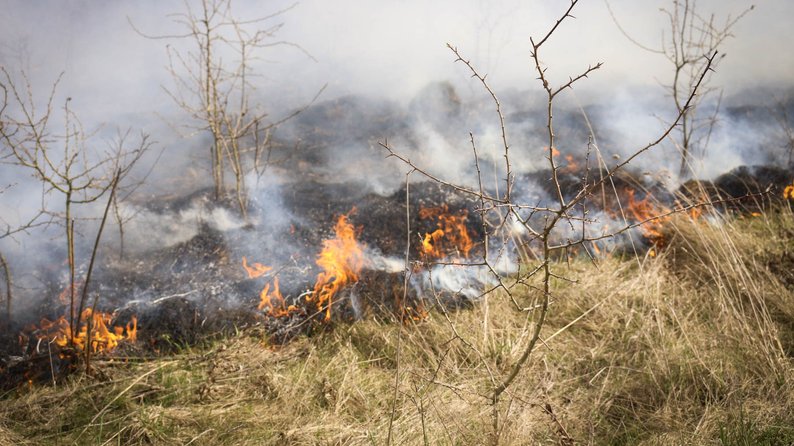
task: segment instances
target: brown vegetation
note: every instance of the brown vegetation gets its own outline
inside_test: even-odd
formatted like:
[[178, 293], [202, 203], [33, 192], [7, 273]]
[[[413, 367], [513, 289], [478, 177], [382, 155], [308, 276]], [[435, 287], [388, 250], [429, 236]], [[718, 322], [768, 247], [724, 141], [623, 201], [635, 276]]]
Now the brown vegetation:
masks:
[[[671, 244], [656, 258], [607, 258], [597, 264], [575, 260], [570, 266], [580, 283], [554, 280], [550, 314], [535, 359], [523, 370], [505, 396], [509, 406], [501, 438], [503, 444], [568, 443], [587, 444], [786, 444], [794, 440], [790, 408], [794, 402], [792, 351], [794, 347], [794, 284], [775, 270], [783, 257], [792, 265], [790, 247], [794, 239], [794, 215], [786, 208], [754, 217], [744, 217], [712, 224], [677, 215], [667, 227]], [[188, 349], [172, 357], [145, 361], [117, 358], [94, 364], [102, 372], [93, 378], [77, 374], [62, 385], [23, 387], [6, 396], [1, 412], [8, 435], [28, 438], [32, 444], [377, 444], [385, 442], [396, 365], [397, 331], [402, 329], [401, 364], [404, 375], [398, 390], [392, 440], [397, 444], [482, 444], [490, 439], [488, 380], [484, 365], [502, 372], [522, 354], [525, 315], [512, 310], [505, 294], [495, 293], [473, 309], [431, 314], [427, 320], [405, 326], [369, 320], [341, 326], [315, 337], [302, 337], [283, 347], [269, 346], [261, 334], [252, 330], [203, 348]], [[449, 322], [466, 329], [463, 339], [449, 338]], [[481, 361], [467, 343], [484, 354]]]

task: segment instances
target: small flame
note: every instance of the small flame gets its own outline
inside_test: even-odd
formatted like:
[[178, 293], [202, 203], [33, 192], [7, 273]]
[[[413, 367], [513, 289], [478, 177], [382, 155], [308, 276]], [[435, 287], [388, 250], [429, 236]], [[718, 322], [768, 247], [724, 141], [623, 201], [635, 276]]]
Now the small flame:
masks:
[[319, 311], [325, 310], [325, 321], [330, 320], [333, 298], [346, 284], [358, 281], [358, 275], [366, 262], [362, 248], [356, 240], [355, 229], [348, 220], [348, 215], [341, 215], [335, 226], [335, 238], [323, 241], [323, 248], [317, 259], [316, 264], [324, 270], [318, 274], [313, 292], [305, 299], [309, 302], [315, 302]]
[[787, 200], [794, 200], [794, 181], [791, 185], [787, 185], [784, 189], [783, 194], [783, 198]]
[[567, 165], [563, 167], [563, 171], [571, 173], [575, 173], [579, 170], [579, 166], [575, 159], [572, 155], [565, 155], [565, 159], [567, 163]]
[[425, 208], [420, 209], [419, 214], [420, 219], [437, 219], [437, 229], [430, 233], [426, 233], [422, 241], [421, 251], [428, 258], [438, 259], [453, 256], [468, 258], [470, 250], [474, 247], [466, 225], [467, 213], [464, 209], [461, 215], [451, 215], [447, 205], [445, 204], [439, 207]]
[[260, 263], [256, 262], [249, 266], [246, 257], [242, 257], [242, 266], [246, 271], [250, 279], [256, 278], [260, 277], [272, 269], [272, 267], [266, 266]]
[[77, 332], [72, 335], [68, 320], [64, 315], [53, 321], [42, 319], [38, 328], [39, 332], [38, 338], [52, 341], [60, 347], [73, 346], [79, 350], [84, 350], [88, 341], [88, 326], [90, 321], [91, 329], [91, 350], [95, 353], [106, 353], [112, 351], [122, 342], [135, 342], [137, 338], [137, 318], [132, 316], [130, 322], [125, 327], [115, 326], [110, 331], [109, 326], [113, 318], [113, 314], [102, 312], [93, 313], [91, 308], [84, 310], [80, 317]]
[[702, 208], [700, 207], [694, 207], [690, 209], [687, 213], [691, 219], [696, 221], [702, 216], [703, 212]]
[[[70, 290], [70, 286], [67, 284], [61, 292], [58, 297], [59, 302], [64, 305], [69, 305], [71, 297]], [[78, 296], [82, 286], [83, 286], [83, 280], [75, 280], [73, 287], [75, 296]]]
[[425, 308], [423, 303], [420, 300], [415, 307], [411, 306], [402, 306], [403, 320], [407, 322], [409, 321], [413, 321], [415, 322], [424, 320], [428, 318], [429, 314]]
[[594, 242], [592, 243], [591, 244], [592, 248], [596, 256], [601, 256], [602, 254], [602, 250], [599, 248], [598, 243]]
[[273, 280], [273, 288], [271, 291], [271, 283], [266, 284], [260, 294], [260, 302], [258, 306], [259, 310], [267, 309], [267, 313], [268, 315], [276, 318], [289, 316], [292, 313], [298, 309], [295, 305], [291, 305], [287, 306], [284, 298], [279, 289], [279, 280], [277, 275]]
[[[279, 281], [278, 276], [274, 276], [272, 283], [268, 282], [264, 287], [260, 293], [260, 301], [257, 307], [260, 310], [266, 310], [266, 314], [273, 317], [285, 317], [297, 310], [297, 306], [291, 305], [287, 306], [284, 298], [279, 289]], [[242, 265], [247, 273], [249, 278], [254, 279], [262, 276], [274, 268], [256, 262], [251, 265], [248, 264], [246, 257], [242, 257]]]
[[[317, 259], [316, 263], [323, 271], [319, 273], [312, 292], [306, 298], [306, 302], [315, 302], [319, 311], [325, 311], [325, 322], [331, 319], [331, 308], [334, 296], [347, 284], [358, 280], [358, 275], [365, 264], [365, 259], [363, 249], [356, 240], [355, 228], [349, 224], [349, 214], [340, 216], [335, 226], [335, 237], [324, 241], [322, 250]], [[260, 294], [259, 310], [265, 310], [269, 316], [278, 317], [286, 317], [299, 309], [296, 305], [287, 305], [285, 299], [280, 290], [278, 275], [273, 280], [265, 285]], [[250, 278], [260, 277], [273, 268], [260, 263], [248, 264], [247, 259], [243, 257], [243, 266]]]

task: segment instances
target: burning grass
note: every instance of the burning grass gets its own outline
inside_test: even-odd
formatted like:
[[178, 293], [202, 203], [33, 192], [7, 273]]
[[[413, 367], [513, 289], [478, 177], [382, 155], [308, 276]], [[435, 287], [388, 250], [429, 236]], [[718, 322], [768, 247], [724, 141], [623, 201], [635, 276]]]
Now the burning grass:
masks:
[[[579, 284], [555, 280], [551, 316], [542, 334], [545, 342], [509, 395], [510, 412], [501, 438], [504, 445], [563, 441], [563, 432], [583, 444], [790, 444], [794, 439], [794, 422], [790, 410], [794, 402], [794, 329], [794, 282], [784, 273], [793, 267], [794, 215], [786, 209], [708, 225], [683, 215], [672, 218], [663, 228], [667, 246], [654, 258], [604, 258], [598, 265], [574, 260], [570, 267]], [[201, 349], [186, 348], [176, 354], [154, 360], [107, 358], [96, 363], [97, 376], [73, 375], [63, 385], [23, 387], [3, 396], [1, 437], [28, 444], [379, 444], [385, 441], [400, 349], [398, 390], [393, 430], [395, 444], [485, 444], [488, 440], [487, 402], [488, 371], [499, 374], [521, 354], [526, 315], [514, 310], [505, 297], [493, 292], [472, 309], [430, 313], [423, 321], [407, 326], [369, 319], [349, 325], [338, 324], [321, 335], [298, 338], [284, 346], [270, 346], [261, 330], [246, 330]], [[531, 301], [530, 287], [521, 298]]]
[[111, 323], [115, 317], [111, 314], [98, 311], [94, 313], [90, 308], [84, 310], [79, 319], [78, 328], [73, 334], [65, 315], [54, 321], [43, 319], [39, 327], [33, 327], [28, 331], [35, 332], [38, 339], [45, 342], [53, 342], [60, 347], [72, 346], [79, 351], [85, 350], [89, 341], [92, 353], [110, 352], [117, 348], [120, 342], [135, 342], [137, 337], [137, 319], [133, 314], [129, 323], [124, 326], [114, 326], [110, 329]]

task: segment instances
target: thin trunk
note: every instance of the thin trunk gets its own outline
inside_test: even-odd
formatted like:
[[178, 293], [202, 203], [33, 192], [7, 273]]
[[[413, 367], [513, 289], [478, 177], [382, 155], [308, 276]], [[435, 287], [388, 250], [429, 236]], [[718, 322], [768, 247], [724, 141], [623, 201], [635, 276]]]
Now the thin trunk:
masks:
[[[110, 195], [101, 221], [93, 247], [85, 281], [83, 285], [82, 294], [80, 304], [80, 312], [82, 313], [87, 298], [89, 285], [102, 233], [107, 219], [108, 213], [115, 197], [117, 185], [121, 174], [119, 170], [115, 176], [111, 188]], [[96, 294], [91, 309], [91, 317], [87, 318], [87, 340], [85, 348], [86, 373], [90, 374], [90, 360], [92, 337], [92, 323], [96, 313], [96, 309], [99, 294]]]
[[122, 260], [124, 259], [124, 254], [125, 246], [124, 239], [125, 235], [124, 230], [124, 222], [119, 207], [117, 195], [114, 195], [113, 198], [114, 216], [116, 220], [118, 225], [119, 237], [119, 259]]
[[2, 267], [5, 276], [6, 288], [6, 309], [7, 323], [10, 327], [11, 318], [12, 302], [12, 277], [10, 273], [10, 269], [7, 261], [3, 254], [0, 251], [0, 263]]
[[690, 154], [690, 137], [688, 112], [686, 110], [682, 117], [681, 123], [682, 127], [682, 149], [681, 162], [679, 174], [680, 179], [681, 178], [687, 177]]
[[222, 199], [223, 194], [223, 159], [220, 135], [220, 131], [217, 118], [218, 109], [217, 105], [217, 88], [216, 81], [212, 72], [212, 29], [210, 23], [209, 10], [209, 6], [206, 1], [203, 4], [204, 45], [202, 49], [205, 57], [204, 62], [204, 85], [205, 103], [208, 122], [211, 131], [213, 135], [213, 144], [211, 148], [212, 172], [214, 184], [215, 201]]
[[[67, 244], [67, 258], [69, 270], [69, 312], [70, 334], [70, 342], [73, 342], [75, 332], [77, 328], [75, 318], [75, 265], [74, 242], [74, 221], [71, 215], [71, 203], [72, 189], [70, 184], [66, 194], [65, 209], [66, 230]], [[77, 324], [80, 324], [78, 319]]]

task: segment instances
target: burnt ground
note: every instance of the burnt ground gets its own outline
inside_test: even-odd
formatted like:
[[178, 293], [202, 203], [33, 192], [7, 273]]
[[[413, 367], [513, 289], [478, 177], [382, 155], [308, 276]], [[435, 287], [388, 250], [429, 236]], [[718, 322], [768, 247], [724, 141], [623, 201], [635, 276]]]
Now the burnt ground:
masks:
[[[348, 96], [314, 105], [292, 121], [277, 138], [272, 166], [282, 170], [291, 181], [277, 186], [275, 193], [253, 197], [251, 224], [221, 227], [206, 216], [191, 237], [174, 243], [161, 243], [144, 250], [129, 249], [122, 258], [114, 247], [105, 247], [92, 279], [90, 297], [99, 296], [99, 309], [117, 314], [115, 324], [124, 325], [136, 314], [138, 321], [138, 343], [122, 346], [120, 354], [147, 355], [178, 349], [233, 330], [259, 325], [276, 340], [284, 341], [296, 333], [328, 328], [311, 322], [315, 309], [307, 307], [290, 317], [276, 320], [256, 311], [260, 290], [276, 272], [287, 301], [297, 302], [311, 288], [319, 271], [315, 261], [324, 240], [333, 237], [334, 222], [345, 213], [358, 231], [358, 239], [375, 254], [403, 263], [407, 233], [411, 240], [410, 259], [420, 259], [417, 248], [422, 235], [436, 229], [434, 221], [419, 219], [420, 208], [446, 205], [452, 215], [466, 215], [466, 226], [475, 244], [471, 254], [475, 258], [482, 253], [482, 227], [477, 210], [479, 204], [474, 198], [428, 181], [411, 183], [407, 210], [405, 185], [389, 193], [375, 193], [360, 170], [375, 165], [384, 176], [403, 178], [399, 169], [387, 173], [377, 144], [384, 138], [396, 139], [400, 146], [421, 148], [412, 155], [420, 156], [426, 135], [414, 125], [421, 121], [449, 141], [459, 141], [457, 128], [481, 129], [482, 115], [468, 112], [450, 84], [436, 83], [423, 90], [406, 110], [394, 103]], [[613, 178], [607, 188], [588, 201], [588, 210], [612, 210], [625, 203], [625, 195], [609, 193], [611, 187], [619, 191], [634, 190], [639, 201], [650, 194], [662, 205], [670, 207], [677, 201], [727, 200], [716, 207], [725, 212], [755, 212], [781, 201], [783, 188], [794, 181], [793, 170], [770, 166], [746, 166], [709, 181], [689, 181], [673, 192], [650, 176], [628, 170]], [[25, 379], [39, 379], [69, 368], [72, 359], [68, 351], [62, 361], [36, 339], [35, 332], [26, 327], [44, 317], [53, 319], [67, 311], [56, 298], [65, 287], [62, 264], [46, 265], [50, 269], [38, 289], [20, 290], [16, 299], [38, 301], [26, 315], [10, 321], [0, 319], [0, 383], [15, 385]], [[334, 309], [335, 320], [351, 320], [362, 316], [393, 317], [397, 302], [418, 312], [417, 287], [404, 288], [402, 270], [368, 267], [362, 273], [359, 281], [341, 291]], [[185, 194], [161, 195], [141, 200], [141, 206], [154, 216], [173, 215], [199, 206], [207, 216], [218, 209], [235, 215], [233, 202], [215, 203], [208, 188]], [[548, 169], [517, 175], [514, 191], [528, 204], [539, 204], [555, 195]], [[516, 146], [536, 147], [540, 143], [530, 136], [543, 126], [532, 110], [507, 116], [509, 123], [523, 130], [514, 135]], [[562, 140], [587, 140], [588, 132], [576, 113], [560, 114]], [[569, 200], [582, 188], [583, 171], [565, 166], [558, 172], [563, 195]], [[273, 267], [273, 273], [257, 279], [248, 279], [241, 266], [241, 257]], [[469, 301], [453, 292], [444, 297], [449, 306], [464, 305]], [[590, 169], [587, 182], [597, 181], [605, 173]], [[494, 168], [483, 159], [483, 171]], [[82, 277], [87, 266], [77, 268]]]
[[[421, 235], [436, 230], [436, 221], [419, 219], [419, 209], [446, 205], [451, 215], [466, 215], [466, 226], [475, 244], [472, 257], [481, 255], [482, 228], [475, 199], [433, 182], [411, 183], [407, 214], [405, 186], [386, 196], [373, 193], [354, 183], [324, 183], [313, 179], [286, 184], [279, 189], [281, 219], [277, 225], [267, 218], [222, 231], [208, 221], [201, 224], [193, 237], [181, 242], [120, 258], [106, 251], [92, 278], [91, 292], [100, 294], [100, 310], [116, 312], [114, 324], [125, 325], [135, 314], [138, 319], [138, 343], [121, 347], [121, 355], [150, 355], [177, 349], [244, 327], [260, 326], [277, 341], [285, 341], [296, 334], [328, 329], [316, 316], [316, 309], [307, 306], [289, 318], [275, 319], [256, 311], [259, 292], [272, 275], [248, 280], [241, 265], [241, 256], [271, 266], [280, 279], [282, 292], [289, 302], [302, 303], [301, 296], [312, 288], [319, 269], [314, 263], [324, 240], [334, 237], [333, 226], [340, 215], [346, 214], [357, 229], [359, 241], [375, 253], [399, 262], [404, 258], [408, 218], [411, 228], [410, 259], [420, 259], [418, 248]], [[621, 174], [612, 180], [618, 190], [629, 188], [650, 194], [668, 206], [678, 197], [701, 198], [704, 190], [713, 201], [766, 193], [749, 199], [739, 199], [720, 206], [722, 210], [752, 212], [782, 198], [782, 189], [794, 180], [791, 170], [765, 166], [739, 168], [710, 182], [689, 181], [674, 193], [641, 175]], [[67, 310], [55, 298], [66, 284], [50, 283], [49, 298], [43, 299], [36, 320], [18, 320], [0, 335], [0, 385], [13, 387], [28, 379], [48, 379], [70, 369], [73, 357], [68, 351], [59, 359], [48, 346], [37, 341], [35, 333], [25, 327], [43, 317], [53, 319]], [[402, 271], [368, 267], [361, 274], [360, 280], [341, 291], [334, 306], [334, 318], [341, 321], [364, 317], [395, 317], [398, 302], [416, 312], [424, 310], [414, 287], [404, 290]], [[154, 214], [176, 212], [198, 203], [211, 203], [207, 189], [186, 196], [158, 198], [150, 201]], [[547, 195], [552, 195], [546, 170], [517, 177], [516, 189], [538, 187]], [[564, 194], [569, 200], [581, 187], [581, 172], [562, 171], [560, 177]], [[266, 201], [253, 202], [252, 216], [273, 211]], [[465, 304], [467, 300], [453, 296], [445, 302], [452, 306]], [[601, 206], [614, 207], [614, 194], [601, 202]]]
[[762, 211], [785, 201], [783, 193], [786, 186], [794, 184], [794, 168], [786, 168], [768, 165], [758, 166], [741, 166], [710, 181], [691, 180], [683, 184], [679, 189], [679, 195], [693, 202], [706, 201], [718, 202], [715, 207], [724, 212], [730, 211], [751, 213]]
[[[113, 252], [104, 252], [104, 260], [97, 264], [90, 286], [90, 299], [99, 294], [99, 310], [116, 312], [115, 325], [125, 325], [134, 314], [138, 320], [138, 342], [119, 354], [150, 355], [181, 348], [232, 330], [259, 325], [278, 339], [284, 340], [300, 332], [309, 332], [323, 325], [305, 321], [316, 311], [308, 307], [293, 317], [276, 320], [256, 311], [260, 291], [271, 275], [256, 279], [247, 278], [241, 264], [241, 256], [247, 256], [250, 262], [261, 262], [273, 267], [280, 280], [282, 292], [288, 301], [300, 302], [299, 296], [311, 288], [320, 269], [314, 263], [324, 240], [334, 237], [333, 225], [341, 214], [346, 214], [357, 230], [359, 241], [384, 257], [403, 258], [407, 225], [404, 189], [387, 196], [361, 192], [361, 188], [348, 184], [323, 184], [307, 181], [292, 184], [281, 191], [282, 211], [288, 216], [285, 224], [267, 228], [256, 223], [222, 231], [209, 222], [201, 223], [195, 235], [186, 241], [144, 252], [129, 254], [120, 260]], [[68, 370], [73, 359], [68, 351], [59, 357], [54, 347], [37, 341], [36, 331], [26, 327], [44, 317], [52, 319], [67, 312], [67, 307], [57, 301], [57, 296], [65, 284], [53, 283], [37, 314], [26, 320], [17, 320], [0, 338], [0, 381], [13, 387], [22, 379], [48, 379], [52, 371]], [[389, 272], [365, 267], [359, 282], [340, 292], [334, 311], [334, 319], [351, 320], [364, 314], [384, 316], [393, 312], [395, 299], [402, 298], [402, 272]], [[420, 235], [435, 230], [435, 222], [419, 219], [419, 208], [446, 205], [452, 215], [468, 215], [466, 222], [473, 240], [481, 239], [474, 203], [459, 194], [430, 182], [411, 185], [409, 212], [413, 236], [418, 241], [412, 244], [411, 258], [419, 258], [417, 247]], [[206, 200], [211, 191], [205, 190], [185, 197], [151, 200], [154, 213], [174, 213]], [[252, 214], [264, 211], [254, 206]]]

